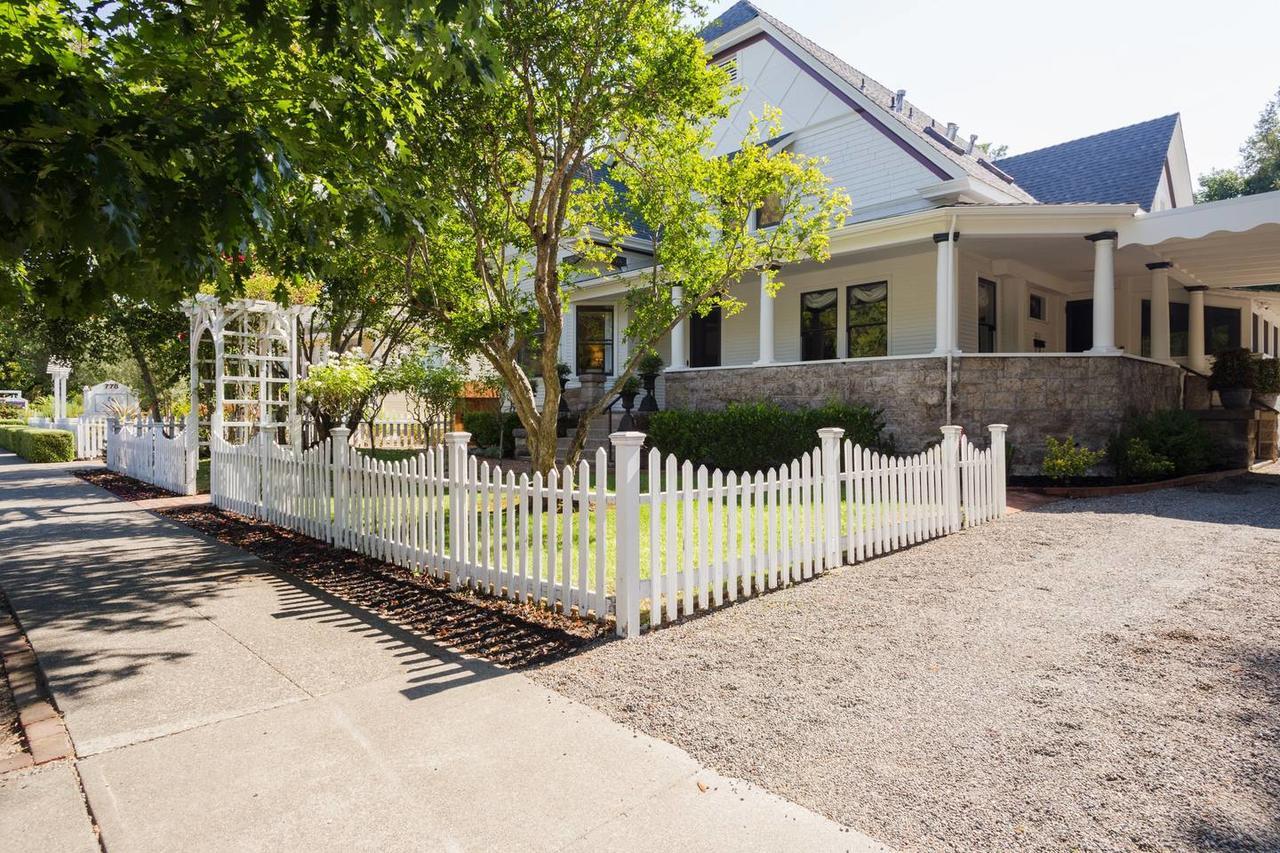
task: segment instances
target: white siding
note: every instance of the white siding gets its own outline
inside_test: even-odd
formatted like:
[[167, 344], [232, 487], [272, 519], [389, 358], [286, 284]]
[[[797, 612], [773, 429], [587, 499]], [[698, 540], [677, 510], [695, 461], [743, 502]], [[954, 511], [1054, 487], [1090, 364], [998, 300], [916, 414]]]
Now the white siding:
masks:
[[[934, 347], [934, 315], [933, 302], [936, 270], [935, 253], [930, 247], [912, 255], [854, 263], [832, 263], [820, 268], [794, 272], [783, 271], [778, 275], [784, 285], [774, 298], [775, 358], [781, 362], [800, 360], [800, 306], [802, 293], [833, 288], [838, 292], [838, 314], [840, 326], [845, 321], [847, 286], [887, 280], [889, 293], [889, 355], [928, 354]], [[735, 287], [733, 293], [745, 303], [743, 311], [725, 319], [722, 329], [722, 365], [749, 365], [758, 359], [759, 279], [752, 275]], [[840, 340], [843, 347], [845, 337], [841, 328]]]
[[716, 154], [726, 154], [739, 148], [753, 116], [760, 117], [767, 106], [781, 109], [783, 131], [796, 134], [788, 149], [797, 153], [827, 159], [825, 170], [833, 185], [849, 192], [854, 208], [853, 219], [880, 217], [928, 207], [928, 203], [919, 197], [918, 190], [937, 183], [938, 179], [900, 146], [833, 95], [825, 86], [768, 43], [759, 42], [739, 52], [739, 80], [744, 89], [743, 99], [720, 124], [715, 133]]

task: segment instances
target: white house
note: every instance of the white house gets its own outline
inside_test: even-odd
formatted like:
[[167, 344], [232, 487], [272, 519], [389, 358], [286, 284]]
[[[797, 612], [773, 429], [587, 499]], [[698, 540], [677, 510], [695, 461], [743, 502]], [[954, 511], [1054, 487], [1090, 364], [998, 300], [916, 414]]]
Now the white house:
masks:
[[[1178, 114], [992, 162], [955, 124], [941, 121], [749, 2], [737, 2], [703, 32], [713, 62], [726, 64], [746, 95], [716, 130], [721, 154], [740, 143], [749, 118], [769, 104], [781, 110], [786, 136], [778, 145], [827, 160], [829, 176], [853, 198], [853, 217], [832, 236], [829, 262], [797, 264], [780, 272], [786, 287], [771, 298], [754, 275], [736, 285], [747, 309], [731, 317], [693, 318], [661, 345], [668, 366], [659, 397], [666, 406], [713, 407], [744, 397], [818, 403], [834, 398], [880, 406], [905, 450], [931, 439], [940, 423], [982, 424], [1006, 420], [1023, 465], [1034, 463], [1044, 435], [1069, 433], [1097, 444], [1128, 414], [1183, 405], [1187, 372], [1206, 373], [1214, 350], [1241, 345], [1280, 356], [1280, 292], [1250, 289], [1280, 282], [1280, 192], [1196, 206]], [[563, 341], [562, 359], [577, 370], [612, 366], [626, 354], [624, 288], [647, 262], [639, 245], [626, 247], [621, 268], [580, 285]]]

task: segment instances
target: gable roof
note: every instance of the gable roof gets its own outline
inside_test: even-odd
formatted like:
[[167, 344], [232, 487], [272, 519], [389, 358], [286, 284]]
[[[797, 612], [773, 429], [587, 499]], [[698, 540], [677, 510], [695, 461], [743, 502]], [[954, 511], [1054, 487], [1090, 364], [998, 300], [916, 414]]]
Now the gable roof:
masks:
[[1177, 113], [999, 160], [995, 165], [1013, 176], [1018, 183], [1043, 203], [1064, 203], [1081, 202], [1138, 204], [1148, 211], [1153, 204], [1179, 115]]
[[910, 101], [905, 101], [900, 111], [892, 108], [895, 92], [796, 31], [749, 0], [740, 0], [704, 28], [699, 35], [708, 43], [758, 18], [767, 23], [788, 38], [848, 85], [882, 107], [885, 113], [895, 119], [929, 148], [961, 168], [969, 176], [1025, 202], [1037, 201], [1033, 196], [979, 155], [964, 154], [964, 147], [949, 142], [945, 135], [946, 125], [938, 122]]

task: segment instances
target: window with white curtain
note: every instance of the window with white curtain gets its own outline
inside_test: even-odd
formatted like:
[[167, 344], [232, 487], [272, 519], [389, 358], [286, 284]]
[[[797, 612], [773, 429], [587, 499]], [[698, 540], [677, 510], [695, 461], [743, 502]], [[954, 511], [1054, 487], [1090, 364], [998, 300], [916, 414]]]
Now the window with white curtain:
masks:
[[813, 291], [801, 294], [801, 358], [805, 361], [832, 359], [837, 357], [838, 290], [834, 289]]
[[847, 316], [848, 358], [888, 356], [888, 292], [887, 281], [855, 285], [847, 287]]

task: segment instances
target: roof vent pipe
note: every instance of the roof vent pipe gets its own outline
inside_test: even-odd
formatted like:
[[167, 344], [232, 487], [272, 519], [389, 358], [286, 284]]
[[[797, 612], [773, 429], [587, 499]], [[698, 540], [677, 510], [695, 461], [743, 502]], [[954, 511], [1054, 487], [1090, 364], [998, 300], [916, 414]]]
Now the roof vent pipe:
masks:
[[895, 95], [893, 107], [896, 112], [902, 112], [905, 103], [906, 91], [905, 89], [898, 89]]
[[978, 136], [977, 134], [971, 134], [969, 138], [968, 148], [967, 146], [966, 154], [972, 155], [976, 147]]
[[954, 142], [956, 140], [958, 132], [958, 124], [954, 122], [949, 122], [947, 125], [946, 135], [947, 139]]

